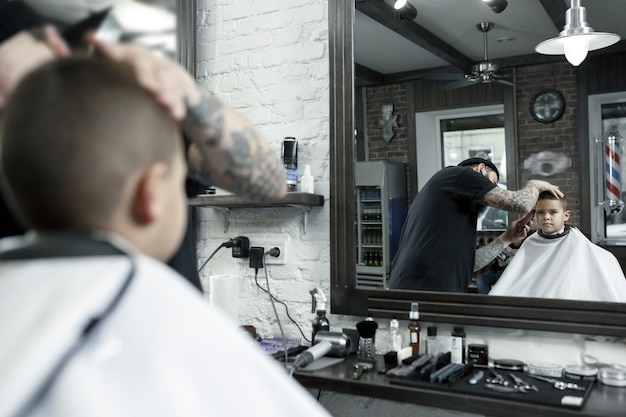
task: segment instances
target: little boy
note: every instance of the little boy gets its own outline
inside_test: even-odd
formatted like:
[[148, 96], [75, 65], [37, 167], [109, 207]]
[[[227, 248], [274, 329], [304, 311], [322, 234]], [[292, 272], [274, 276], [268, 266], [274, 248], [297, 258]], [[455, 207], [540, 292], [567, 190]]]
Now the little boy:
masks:
[[184, 232], [186, 213], [184, 186], [186, 171], [179, 126], [124, 66], [96, 58], [63, 58], [47, 64], [27, 75], [9, 99], [0, 133], [0, 155], [4, 191], [32, 233], [0, 240], [0, 402], [0, 416], [200, 416], [253, 415], [329, 417], [323, 408], [224, 315], [210, 307], [196, 291], [163, 263], [176, 249]]
[[566, 198], [557, 199], [549, 193], [542, 192], [539, 196], [536, 207], [537, 232], [526, 239], [500, 278], [488, 294], [497, 295], [617, 302], [626, 302], [626, 280], [617, 259], [609, 252], [590, 242], [579, 230], [566, 224], [570, 217]]

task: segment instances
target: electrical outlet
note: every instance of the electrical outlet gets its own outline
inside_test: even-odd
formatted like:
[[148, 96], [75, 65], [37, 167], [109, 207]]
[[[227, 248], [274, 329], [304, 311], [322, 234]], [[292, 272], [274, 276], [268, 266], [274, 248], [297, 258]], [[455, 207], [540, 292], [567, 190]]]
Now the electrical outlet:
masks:
[[278, 243], [274, 242], [270, 243], [268, 242], [264, 242], [264, 246], [267, 254], [267, 252], [271, 249], [275, 247], [279, 249], [280, 253], [278, 257], [275, 257], [268, 255], [264, 257], [264, 261], [266, 265], [276, 264], [281, 265], [286, 264], [286, 246], [285, 242]]

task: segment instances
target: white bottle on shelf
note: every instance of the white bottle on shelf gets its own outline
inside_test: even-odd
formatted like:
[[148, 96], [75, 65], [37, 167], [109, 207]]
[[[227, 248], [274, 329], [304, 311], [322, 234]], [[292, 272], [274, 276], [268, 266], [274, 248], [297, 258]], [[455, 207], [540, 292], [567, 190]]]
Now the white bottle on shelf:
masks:
[[399, 323], [395, 316], [394, 316], [390, 322], [390, 341], [389, 339], [390, 349], [388, 350], [398, 352], [402, 349], [402, 335], [399, 329]]
[[314, 178], [311, 174], [310, 165], [306, 164], [308, 165], [305, 165], [304, 172], [300, 179], [301, 192], [308, 193], [314, 193]]

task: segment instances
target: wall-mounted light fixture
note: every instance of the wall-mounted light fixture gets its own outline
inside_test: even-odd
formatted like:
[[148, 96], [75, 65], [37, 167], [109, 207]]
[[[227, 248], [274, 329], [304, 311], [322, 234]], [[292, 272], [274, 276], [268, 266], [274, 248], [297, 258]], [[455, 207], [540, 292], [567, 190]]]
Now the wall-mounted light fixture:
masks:
[[559, 34], [559, 36], [539, 43], [535, 48], [536, 53], [551, 55], [560, 55], [564, 54], [566, 58], [573, 66], [577, 66], [584, 61], [589, 51], [605, 48], [616, 43], [620, 40], [620, 36], [612, 33], [596, 32], [586, 23], [586, 9], [580, 6], [580, 0], [571, 0], [571, 6], [566, 12], [566, 23], [563, 30]]
[[505, 10], [508, 4], [507, 0], [484, 0], [482, 1], [490, 7], [494, 13], [500, 13]]
[[415, 7], [410, 4], [407, 0], [396, 0], [394, 4], [394, 9], [396, 9], [398, 16], [402, 19], [412, 21], [417, 17], [417, 11]]

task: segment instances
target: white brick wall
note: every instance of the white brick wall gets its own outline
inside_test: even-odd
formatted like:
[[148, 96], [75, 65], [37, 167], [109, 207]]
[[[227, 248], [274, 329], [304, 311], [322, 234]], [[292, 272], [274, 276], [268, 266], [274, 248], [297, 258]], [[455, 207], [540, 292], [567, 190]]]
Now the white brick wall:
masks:
[[[298, 139], [299, 165], [309, 164], [315, 179], [315, 191], [326, 199], [324, 208], [313, 208], [309, 215], [306, 235], [303, 230], [302, 211], [296, 208], [240, 209], [231, 210], [229, 230], [224, 234], [223, 217], [220, 211], [207, 208], [199, 209], [198, 242], [200, 263], [226, 239], [241, 235], [249, 236], [252, 245], [262, 246], [271, 241], [286, 241], [288, 248], [286, 265], [271, 265], [267, 267], [272, 292], [289, 306], [289, 313], [302, 327], [306, 337], [310, 336], [311, 304], [309, 290], [319, 286], [329, 295], [329, 209], [328, 198], [329, 164], [328, 25], [326, 0], [273, 0], [241, 1], [217, 0], [198, 2], [197, 74], [200, 81], [209, 89], [250, 118], [270, 142], [279, 156], [283, 137], [293, 136]], [[202, 272], [203, 283], [208, 292], [208, 275], [227, 274], [240, 276], [240, 324], [253, 324], [263, 337], [278, 334], [279, 330], [267, 295], [255, 286], [254, 272], [246, 262], [233, 259], [228, 249], [222, 249], [207, 265]], [[286, 333], [299, 336], [299, 331], [289, 320], [282, 305], [277, 307]], [[258, 280], [265, 287], [265, 270], [260, 270]]]
[[[325, 196], [325, 207], [312, 209], [304, 235], [300, 210], [293, 208], [252, 209], [231, 209], [229, 231], [225, 233], [222, 212], [207, 208], [199, 209], [198, 246], [200, 264], [227, 238], [243, 235], [250, 237], [252, 245], [263, 246], [265, 242], [284, 241], [288, 245], [287, 264], [267, 267], [272, 293], [288, 305], [290, 314], [301, 326], [306, 336], [310, 337], [311, 308], [309, 290], [318, 286], [329, 296], [329, 131], [328, 9], [326, 0], [198, 0], [197, 75], [203, 84], [252, 120], [269, 140], [279, 156], [283, 136], [295, 136], [299, 142], [299, 165], [310, 164], [317, 193]], [[499, 329], [465, 327], [469, 342], [489, 343], [492, 358], [508, 357], [527, 361], [553, 361], [564, 364], [580, 361], [584, 354], [594, 355], [604, 362], [626, 364], [626, 345], [621, 341], [617, 343], [588, 340], [572, 335]], [[222, 249], [207, 265], [201, 276], [208, 291], [208, 275], [223, 274], [238, 276], [240, 281], [239, 323], [254, 325], [262, 336], [278, 335], [279, 329], [267, 296], [254, 285], [254, 272], [246, 262], [233, 259], [228, 249]], [[325, 392], [320, 400], [334, 415], [363, 417], [389, 415], [398, 417], [419, 415], [436, 417], [467, 414]], [[332, 331], [352, 326], [363, 317], [329, 316]], [[287, 334], [295, 336], [300, 333], [286, 316], [284, 307], [277, 305], [280, 319]], [[378, 342], [383, 348], [388, 320], [379, 320]], [[445, 346], [453, 326], [437, 324]], [[259, 270], [259, 282], [265, 286], [265, 270]]]

